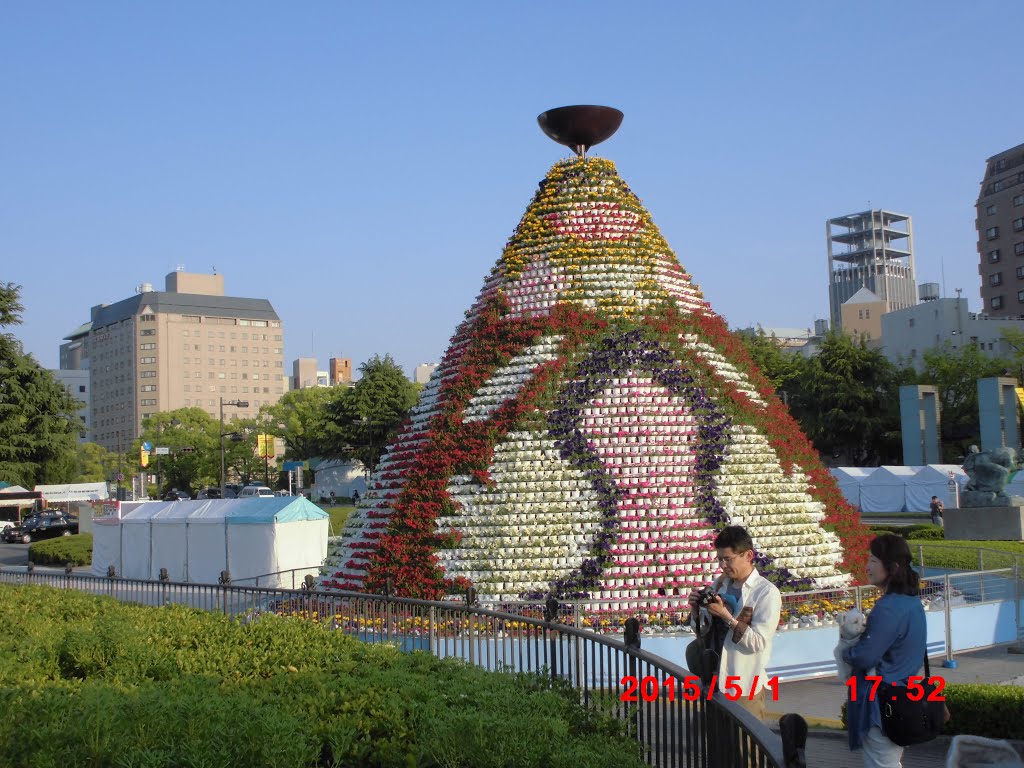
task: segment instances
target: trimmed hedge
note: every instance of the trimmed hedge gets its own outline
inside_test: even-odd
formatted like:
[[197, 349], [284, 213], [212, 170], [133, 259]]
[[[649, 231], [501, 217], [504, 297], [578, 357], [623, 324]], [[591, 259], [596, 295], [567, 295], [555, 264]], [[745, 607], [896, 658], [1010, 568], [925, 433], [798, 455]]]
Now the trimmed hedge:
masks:
[[391, 645], [365, 644], [316, 622], [266, 615], [248, 623], [175, 605], [156, 608], [123, 605], [111, 599], [36, 586], [0, 586], [0, 723], [0, 753], [4, 767], [93, 766], [307, 768], [326, 766], [583, 766], [640, 768], [640, 746], [624, 734], [627, 723], [580, 706], [578, 691], [543, 676], [486, 672], [454, 659], [439, 659], [422, 652], [403, 654]]
[[940, 539], [945, 539], [943, 526], [929, 523], [920, 523], [922, 524], [904, 525], [876, 525], [870, 526], [870, 530], [876, 535], [886, 533], [894, 533], [901, 536], [906, 539], [931, 540]]
[[65, 565], [69, 562], [76, 566], [90, 565], [92, 557], [93, 536], [90, 532], [66, 537], [60, 537], [33, 543], [29, 548], [29, 560], [35, 564], [44, 565]]
[[[948, 684], [944, 690], [946, 704], [953, 718], [943, 727], [942, 734], [947, 735], [969, 734], [998, 739], [1024, 739], [1024, 687], [990, 684]], [[846, 727], [846, 702], [842, 706], [842, 724]]]

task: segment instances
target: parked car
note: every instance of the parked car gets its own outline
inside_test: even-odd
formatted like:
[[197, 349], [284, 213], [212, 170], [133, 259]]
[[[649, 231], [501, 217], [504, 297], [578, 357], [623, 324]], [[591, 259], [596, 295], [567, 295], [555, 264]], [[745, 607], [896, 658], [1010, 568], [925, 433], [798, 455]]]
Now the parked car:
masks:
[[79, 522], [77, 518], [68, 516], [57, 510], [47, 510], [25, 520], [21, 526], [3, 532], [4, 541], [19, 541], [23, 543], [28, 543], [32, 541], [63, 536], [70, 536], [79, 533]]
[[191, 500], [191, 496], [187, 492], [179, 490], [175, 488], [168, 491], [163, 498], [164, 501]]
[[24, 531], [21, 525], [12, 524], [14, 525], [5, 526], [0, 533], [0, 540], [6, 543], [28, 543], [32, 540]]
[[208, 487], [210, 488], [205, 488], [198, 491], [195, 498], [198, 500], [201, 499], [221, 499], [222, 497], [220, 488], [216, 487]]
[[270, 488], [259, 484], [244, 486], [238, 495], [239, 498], [258, 497], [273, 497], [274, 493]]

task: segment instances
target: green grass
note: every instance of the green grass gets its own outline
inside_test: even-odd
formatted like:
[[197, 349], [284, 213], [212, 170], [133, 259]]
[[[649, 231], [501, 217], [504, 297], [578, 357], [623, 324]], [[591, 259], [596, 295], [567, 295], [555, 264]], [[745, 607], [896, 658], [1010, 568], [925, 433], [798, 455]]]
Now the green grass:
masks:
[[330, 536], [339, 536], [348, 517], [355, 509], [355, 506], [350, 504], [328, 505], [317, 504], [330, 515]]
[[[927, 540], [909, 539], [909, 544], [914, 563], [919, 565], [919, 551], [922, 552], [925, 566], [966, 570], [986, 570], [1013, 567], [1015, 559], [1024, 566], [1024, 542], [1013, 541]], [[981, 563], [979, 563], [978, 549], [984, 549]]]

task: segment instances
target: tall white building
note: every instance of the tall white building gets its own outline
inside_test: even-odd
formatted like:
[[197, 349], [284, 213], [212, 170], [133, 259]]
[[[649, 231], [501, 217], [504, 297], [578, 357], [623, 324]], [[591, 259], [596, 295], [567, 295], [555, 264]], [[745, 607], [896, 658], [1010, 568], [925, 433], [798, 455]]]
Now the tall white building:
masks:
[[886, 312], [914, 306], [917, 298], [913, 248], [912, 224], [910, 216], [883, 210], [871, 210], [830, 219], [826, 222], [831, 323], [834, 329], [843, 328], [841, 306], [865, 287], [885, 303]]
[[282, 323], [268, 300], [224, 296], [224, 276], [176, 272], [166, 275], [165, 291], [155, 291], [149, 283], [138, 286], [135, 295], [112, 304], [92, 307], [90, 322], [71, 332], [61, 350], [62, 367], [88, 364], [92, 440], [111, 450], [122, 449], [140, 434], [143, 419], [156, 413], [186, 407], [198, 407], [218, 419], [221, 401], [248, 403], [244, 408], [232, 407], [231, 416], [254, 417], [262, 405], [274, 403], [285, 390]]

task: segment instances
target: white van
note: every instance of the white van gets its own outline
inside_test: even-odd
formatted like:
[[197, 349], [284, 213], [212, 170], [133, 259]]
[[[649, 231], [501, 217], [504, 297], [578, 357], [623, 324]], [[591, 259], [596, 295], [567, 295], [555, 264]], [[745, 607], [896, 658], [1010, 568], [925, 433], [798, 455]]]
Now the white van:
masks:
[[238, 498], [255, 497], [273, 497], [274, 493], [270, 488], [260, 485], [248, 485], [243, 487], [238, 495]]

